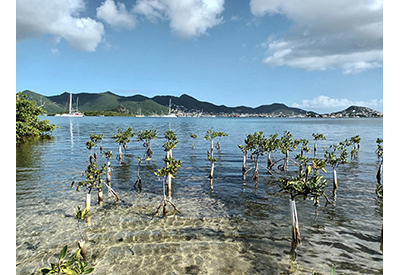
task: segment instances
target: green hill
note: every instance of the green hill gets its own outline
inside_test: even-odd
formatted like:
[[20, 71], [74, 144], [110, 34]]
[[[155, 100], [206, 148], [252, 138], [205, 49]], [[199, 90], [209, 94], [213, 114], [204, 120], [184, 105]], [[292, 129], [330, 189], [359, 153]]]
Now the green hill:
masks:
[[[289, 116], [293, 115], [312, 116], [321, 116], [314, 112], [310, 112], [297, 108], [289, 107], [281, 103], [275, 103], [268, 105], [264, 105], [254, 108], [244, 106], [230, 107], [223, 105], [216, 105], [208, 102], [200, 101], [188, 95], [184, 94], [179, 97], [173, 96], [157, 96], [150, 98], [142, 95], [124, 96], [119, 96], [109, 91], [101, 93], [83, 93], [73, 94], [73, 108], [75, 111], [78, 104], [78, 110], [86, 115], [117, 115], [121, 116], [142, 114], [146, 116], [151, 115], [164, 115], [168, 113], [168, 106], [171, 99], [173, 112], [205, 114], [218, 115], [238, 115], [242, 114], [259, 115]], [[65, 92], [59, 95], [51, 96], [44, 96], [34, 92], [27, 90], [22, 93], [28, 94], [28, 99], [33, 100], [49, 114], [61, 113], [68, 112], [69, 93]], [[351, 106], [344, 111], [323, 115], [324, 116], [342, 116], [346, 117], [353, 116], [374, 116], [382, 117], [381, 113], [368, 108], [356, 106]]]
[[[85, 93], [73, 94], [73, 98], [72, 109], [76, 110], [77, 103], [78, 105], [78, 110], [86, 115], [96, 115], [100, 114], [113, 115], [135, 115], [140, 113], [144, 115], [161, 114], [168, 114], [168, 107], [159, 104], [148, 98], [141, 96], [137, 96], [125, 97], [116, 95], [108, 91], [103, 93]], [[68, 112], [69, 93], [65, 92], [60, 95], [46, 97], [28, 90], [27, 90], [22, 93], [26, 93], [30, 99], [35, 100], [40, 106], [40, 102], [45, 102], [42, 107], [48, 114]]]

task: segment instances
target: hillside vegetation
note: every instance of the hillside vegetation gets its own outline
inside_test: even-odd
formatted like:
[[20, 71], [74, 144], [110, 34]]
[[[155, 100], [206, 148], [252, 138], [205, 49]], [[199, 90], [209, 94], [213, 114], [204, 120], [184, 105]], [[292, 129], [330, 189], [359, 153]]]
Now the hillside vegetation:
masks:
[[[278, 116], [299, 116], [324, 117], [328, 116], [345, 117], [353, 116], [372, 117], [382, 117], [382, 113], [373, 110], [368, 108], [357, 106], [352, 106], [345, 110], [336, 113], [320, 115], [314, 112], [307, 111], [297, 108], [289, 107], [281, 103], [275, 103], [267, 105], [261, 105], [255, 108], [243, 106], [232, 107], [228, 107], [224, 105], [216, 105], [208, 102], [200, 101], [188, 95], [184, 94], [179, 97], [173, 96], [157, 96], [150, 98], [142, 95], [124, 96], [119, 96], [109, 91], [101, 93], [83, 93], [73, 94], [73, 108], [75, 111], [78, 102], [78, 110], [88, 116], [104, 115], [107, 116], [134, 116], [140, 114], [147, 116], [152, 115], [164, 115], [168, 114], [168, 106], [171, 99], [173, 112], [182, 115], [212, 115], [237, 116], [244, 114], [255, 116], [259, 115]], [[40, 107], [49, 114], [64, 113], [68, 112], [69, 93], [65, 92], [59, 95], [51, 96], [47, 97], [31, 91], [25, 90], [22, 94], [26, 94], [28, 99], [36, 101], [39, 107]]]

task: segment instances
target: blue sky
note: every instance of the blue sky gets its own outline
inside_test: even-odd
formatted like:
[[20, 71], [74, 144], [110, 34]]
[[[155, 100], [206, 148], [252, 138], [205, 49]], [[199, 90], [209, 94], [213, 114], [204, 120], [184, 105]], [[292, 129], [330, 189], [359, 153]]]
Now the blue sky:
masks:
[[285, 1], [281, 0], [155, 0], [120, 1], [46, 0], [16, 0], [16, 92], [28, 89], [47, 96], [60, 94], [66, 91], [96, 93], [108, 91], [125, 96], [140, 94], [147, 96], [188, 94], [200, 100], [233, 107], [241, 105], [253, 107], [277, 102], [318, 112], [338, 111], [353, 105], [360, 105], [383, 111], [383, 2], [374, 0], [338, 0], [334, 1], [306, 0]]

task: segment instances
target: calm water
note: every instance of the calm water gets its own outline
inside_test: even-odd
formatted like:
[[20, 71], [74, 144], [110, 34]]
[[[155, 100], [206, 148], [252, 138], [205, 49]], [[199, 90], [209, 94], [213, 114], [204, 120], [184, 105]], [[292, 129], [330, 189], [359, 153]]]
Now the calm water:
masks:
[[[115, 134], [117, 126], [124, 129], [130, 126], [136, 131], [152, 128], [157, 130], [159, 138], [152, 142], [153, 160], [141, 168], [143, 190], [139, 194], [133, 187], [137, 172], [137, 158], [144, 155], [145, 149], [140, 142], [131, 141], [120, 165], [113, 156], [112, 186], [123, 200], [114, 205], [112, 199], [106, 196], [102, 208], [98, 206], [96, 193], [92, 194], [91, 225], [85, 225], [84, 230], [89, 242], [90, 265], [95, 267], [93, 274], [311, 274], [313, 270], [329, 275], [331, 265], [335, 264], [337, 273], [354, 274], [383, 274], [383, 255], [380, 249], [380, 236], [382, 221], [382, 210], [375, 200], [376, 173], [378, 166], [375, 139], [383, 136], [383, 119], [316, 119], [244, 118], [120, 118], [98, 117], [70, 118], [47, 117], [51, 122], [61, 126], [53, 134], [52, 140], [34, 142], [17, 146], [16, 158], [16, 274], [34, 274], [38, 269], [56, 261], [59, 253], [66, 243], [75, 252], [79, 235], [75, 212], [77, 206], [84, 207], [86, 195], [71, 188], [71, 182], [83, 180], [82, 173], [86, 168], [87, 150], [84, 145], [91, 133], [104, 135], [103, 148], [117, 154], [118, 146], [110, 137]], [[250, 177], [244, 182], [241, 176], [242, 154], [236, 145], [242, 144], [246, 135], [261, 130], [266, 136], [277, 133], [281, 136], [285, 130], [290, 131], [294, 138], [308, 138], [312, 147], [312, 133], [323, 133], [328, 140], [318, 142], [319, 152], [322, 156], [322, 148], [355, 135], [361, 136], [361, 148], [356, 159], [338, 169], [339, 186], [336, 205], [323, 206], [325, 200], [321, 199], [318, 219], [314, 219], [314, 207], [312, 201], [297, 201], [302, 242], [295, 262], [290, 259], [291, 238], [288, 196], [280, 193], [276, 184], [282, 172], [268, 175], [262, 171], [257, 189]], [[182, 213], [163, 218], [152, 216], [163, 197], [162, 185], [153, 172], [163, 165], [163, 132], [168, 129], [174, 130], [180, 142], [172, 155], [183, 162], [173, 183], [172, 200]], [[221, 152], [215, 151], [219, 160], [215, 165], [213, 191], [208, 180], [207, 142], [202, 139], [210, 126], [229, 135], [221, 140]], [[327, 194], [331, 196], [332, 184], [331, 169], [324, 175], [328, 180]], [[188, 136], [193, 132], [198, 135], [194, 150], [191, 149], [192, 139]], [[274, 153], [275, 160], [283, 156], [278, 153]]]

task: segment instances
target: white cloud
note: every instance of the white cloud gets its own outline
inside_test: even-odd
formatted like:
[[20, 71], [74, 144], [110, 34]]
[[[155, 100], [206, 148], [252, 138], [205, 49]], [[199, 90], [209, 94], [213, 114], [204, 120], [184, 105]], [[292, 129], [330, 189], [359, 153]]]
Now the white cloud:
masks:
[[177, 0], [138, 0], [134, 8], [136, 13], [145, 15], [147, 19], [152, 21], [163, 20], [169, 20], [171, 31], [178, 36], [184, 38], [188, 38], [206, 34], [207, 30], [223, 22], [223, 17], [220, 16], [224, 9], [224, 0], [187, 0], [183, 1]]
[[119, 2], [118, 1], [116, 5], [113, 0], [106, 0], [101, 6], [96, 9], [97, 13], [97, 17], [102, 20], [103, 20], [112, 26], [118, 28], [126, 28], [131, 30], [135, 28], [136, 24], [136, 18], [134, 14], [130, 13], [126, 10], [125, 4]]
[[383, 104], [383, 99], [374, 99], [370, 101], [353, 101], [346, 99], [341, 99], [331, 98], [327, 96], [321, 95], [320, 96], [310, 99], [303, 100], [301, 104], [295, 103], [291, 107], [301, 108], [307, 110], [312, 110], [318, 112], [330, 112], [339, 111], [347, 108], [352, 105], [359, 106], [368, 107], [377, 110], [382, 110]]
[[341, 69], [345, 74], [356, 73], [369, 69], [382, 67], [383, 55], [383, 5], [381, 0], [339, 0], [331, 1], [309, 0], [294, 0], [290, 1], [278, 0], [269, 1], [261, 0], [250, 0], [250, 11], [256, 16], [263, 16], [267, 14], [279, 14], [291, 20], [293, 24], [285, 37], [268, 42], [267, 55], [263, 62], [271, 66], [286, 66], [311, 70]]
[[21, 0], [17, 0], [16, 5], [16, 36], [17, 40], [39, 38], [47, 34], [53, 35], [54, 41], [58, 42], [62, 39], [66, 40], [72, 48], [85, 51], [95, 51], [99, 43], [102, 42], [104, 34], [104, 28], [103, 24], [90, 18], [80, 17], [80, 13], [85, 10], [85, 4], [83, 0]]

